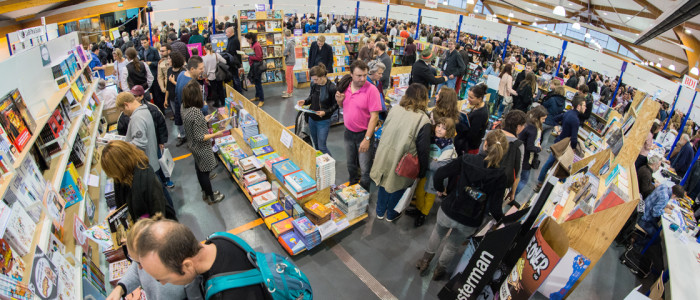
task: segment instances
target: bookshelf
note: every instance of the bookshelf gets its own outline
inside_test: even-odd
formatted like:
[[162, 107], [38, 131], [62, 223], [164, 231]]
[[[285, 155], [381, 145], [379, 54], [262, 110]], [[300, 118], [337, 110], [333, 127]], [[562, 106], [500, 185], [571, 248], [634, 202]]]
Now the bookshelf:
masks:
[[[19, 78], [13, 81], [2, 81], [8, 84], [20, 83], [16, 86], [4, 86], [5, 89], [18, 89], [26, 102], [36, 127], [32, 129], [32, 134], [21, 151], [17, 152], [12, 167], [13, 171], [0, 178], [0, 194], [5, 202], [13, 198], [18, 202], [29, 195], [18, 194], [16, 189], [7, 188], [13, 180], [22, 178], [24, 183], [28, 173], [42, 178], [42, 182], [57, 191], [61, 189], [68, 162], [73, 161], [83, 164], [77, 170], [78, 176], [87, 179], [90, 174], [95, 172], [92, 162], [95, 155], [95, 143], [100, 127], [103, 105], [95, 95], [97, 80], [93, 78], [87, 61], [83, 62], [79, 56], [84, 55], [73, 46], [78, 39], [77, 32], [46, 42], [52, 54], [54, 66], [71, 55], [53, 55], [57, 53], [63, 54], [72, 52], [77, 57], [77, 64], [71, 68], [71, 75], [65, 77], [64, 85], [57, 86], [52, 80], [56, 75], [56, 69], [52, 70], [52, 66], [31, 65], [33, 60], [40, 63], [38, 47], [28, 50], [0, 63], [3, 69], [14, 69], [13, 65], [20, 64], [31, 70], [31, 78]], [[60, 254], [66, 264], [59, 266], [71, 268], [75, 278], [57, 280], [55, 286], [50, 283], [51, 288], [58, 290], [61, 285], [72, 284], [71, 298], [82, 298], [82, 247], [76, 244], [73, 232], [73, 218], [77, 216], [91, 226], [96, 222], [87, 222], [86, 212], [87, 194], [97, 201], [101, 187], [89, 187], [86, 180], [79, 180], [78, 184], [84, 189], [79, 193], [84, 199], [64, 209], [62, 241], [65, 250], [64, 254], [54, 253], [54, 257]], [[31, 275], [36, 272], [33, 265], [37, 254], [35, 250], [39, 249], [48, 256], [51, 246], [53, 223], [47, 208], [43, 204], [44, 196], [40, 191], [38, 199], [28, 205], [24, 203], [15, 203], [28, 211], [41, 207], [32, 223], [37, 224], [34, 231], [24, 235], [27, 239], [28, 250], [25, 255], [20, 256], [24, 269], [16, 273], [23, 278], [19, 283], [25, 288], [31, 284]], [[50, 158], [42, 151], [38, 152], [46, 161], [49, 168], [45, 170], [27, 171], [28, 159], [35, 160], [32, 148], [36, 148], [40, 145], [61, 146], [60, 150], [50, 154]], [[49, 142], [45, 129], [54, 124], [57, 111], [62, 111], [68, 116], [59, 137]], [[100, 259], [100, 255], [93, 255], [99, 246], [90, 240], [89, 244], [93, 251], [89, 258], [94, 262]], [[64, 99], [68, 93], [75, 96], [75, 103], [68, 108]], [[80, 92], [76, 94], [71, 88], [75, 83]], [[23, 85], [23, 82], [31, 82], [32, 86]], [[24, 77], [15, 72], [14, 77]], [[10, 238], [8, 230], [4, 238]], [[96, 215], [94, 221], [100, 222]], [[30, 295], [33, 300], [37, 295]], [[42, 88], [36, 89], [38, 83]]]
[[296, 47], [295, 48], [296, 63], [294, 67], [294, 81], [297, 88], [310, 87], [310, 81], [308, 63], [309, 49], [313, 42], [317, 40], [318, 36], [323, 35], [326, 39], [326, 43], [332, 47], [334, 52], [333, 61], [333, 72], [328, 74], [328, 76], [338, 76], [347, 73], [347, 68], [350, 64], [351, 56], [347, 49], [345, 42], [347, 41], [345, 34], [339, 33], [326, 33], [322, 34], [304, 34], [301, 36], [295, 36]]
[[[284, 49], [283, 20], [283, 10], [277, 10], [260, 11], [250, 10], [239, 10], [239, 17], [240, 26], [238, 26], [238, 33], [241, 40], [241, 50], [247, 54], [252, 54], [252, 50], [244, 37], [244, 35], [250, 32], [257, 34], [257, 38], [263, 51], [263, 62], [267, 65], [267, 70], [262, 76], [262, 84], [282, 83], [285, 79], [285, 62], [282, 54]], [[249, 70], [249, 66], [246, 60], [243, 67]]]

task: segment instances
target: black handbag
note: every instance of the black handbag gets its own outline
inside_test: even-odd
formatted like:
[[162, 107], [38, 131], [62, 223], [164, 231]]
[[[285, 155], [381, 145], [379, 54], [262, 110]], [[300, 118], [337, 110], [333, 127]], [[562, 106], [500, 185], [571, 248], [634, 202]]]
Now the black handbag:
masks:
[[539, 169], [540, 165], [539, 154], [537, 154], [533, 153], [533, 155], [531, 163], [530, 162], [531, 169], [535, 169], [535, 170]]

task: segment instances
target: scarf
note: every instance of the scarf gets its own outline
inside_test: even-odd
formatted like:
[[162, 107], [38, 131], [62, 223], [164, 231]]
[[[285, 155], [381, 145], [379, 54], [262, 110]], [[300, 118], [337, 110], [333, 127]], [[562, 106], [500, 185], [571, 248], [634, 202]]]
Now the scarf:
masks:
[[440, 149], [444, 149], [446, 146], [451, 145], [453, 144], [453, 140], [449, 138], [439, 138], [434, 136], [432, 137], [431, 138], [431, 143], [437, 145]]

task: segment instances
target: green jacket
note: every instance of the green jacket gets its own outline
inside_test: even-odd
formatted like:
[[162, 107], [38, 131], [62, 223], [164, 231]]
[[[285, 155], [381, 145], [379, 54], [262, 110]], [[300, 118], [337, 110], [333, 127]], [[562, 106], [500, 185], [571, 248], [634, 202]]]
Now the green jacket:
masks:
[[189, 39], [188, 44], [193, 44], [200, 43], [204, 48], [205, 44], [205, 39], [202, 35], [196, 34], [198, 35], [192, 35]]
[[429, 164], [430, 139], [431, 133], [430, 119], [426, 113], [422, 111], [416, 112], [407, 110], [400, 106], [392, 107], [383, 126], [381, 138], [376, 153], [374, 163], [370, 172], [370, 176], [377, 186], [382, 186], [389, 194], [406, 188], [412, 185], [414, 180], [409, 178], [403, 177], [396, 174], [395, 170], [401, 158], [407, 153], [411, 153], [418, 156], [420, 165], [420, 177], [424, 176]]

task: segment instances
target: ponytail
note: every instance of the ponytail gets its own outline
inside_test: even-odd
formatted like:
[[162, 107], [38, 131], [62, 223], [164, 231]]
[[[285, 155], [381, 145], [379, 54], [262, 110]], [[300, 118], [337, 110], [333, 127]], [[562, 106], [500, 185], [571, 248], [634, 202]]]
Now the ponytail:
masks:
[[126, 50], [126, 57], [134, 63], [134, 67], [137, 72], [141, 72], [141, 66], [137, 51], [132, 47], [131, 47]]
[[502, 159], [507, 153], [509, 144], [503, 131], [499, 129], [490, 131], [487, 135], [485, 140], [487, 147], [486, 151], [487, 155], [485, 159], [488, 163], [487, 167], [491, 168], [494, 167], [498, 168]]

